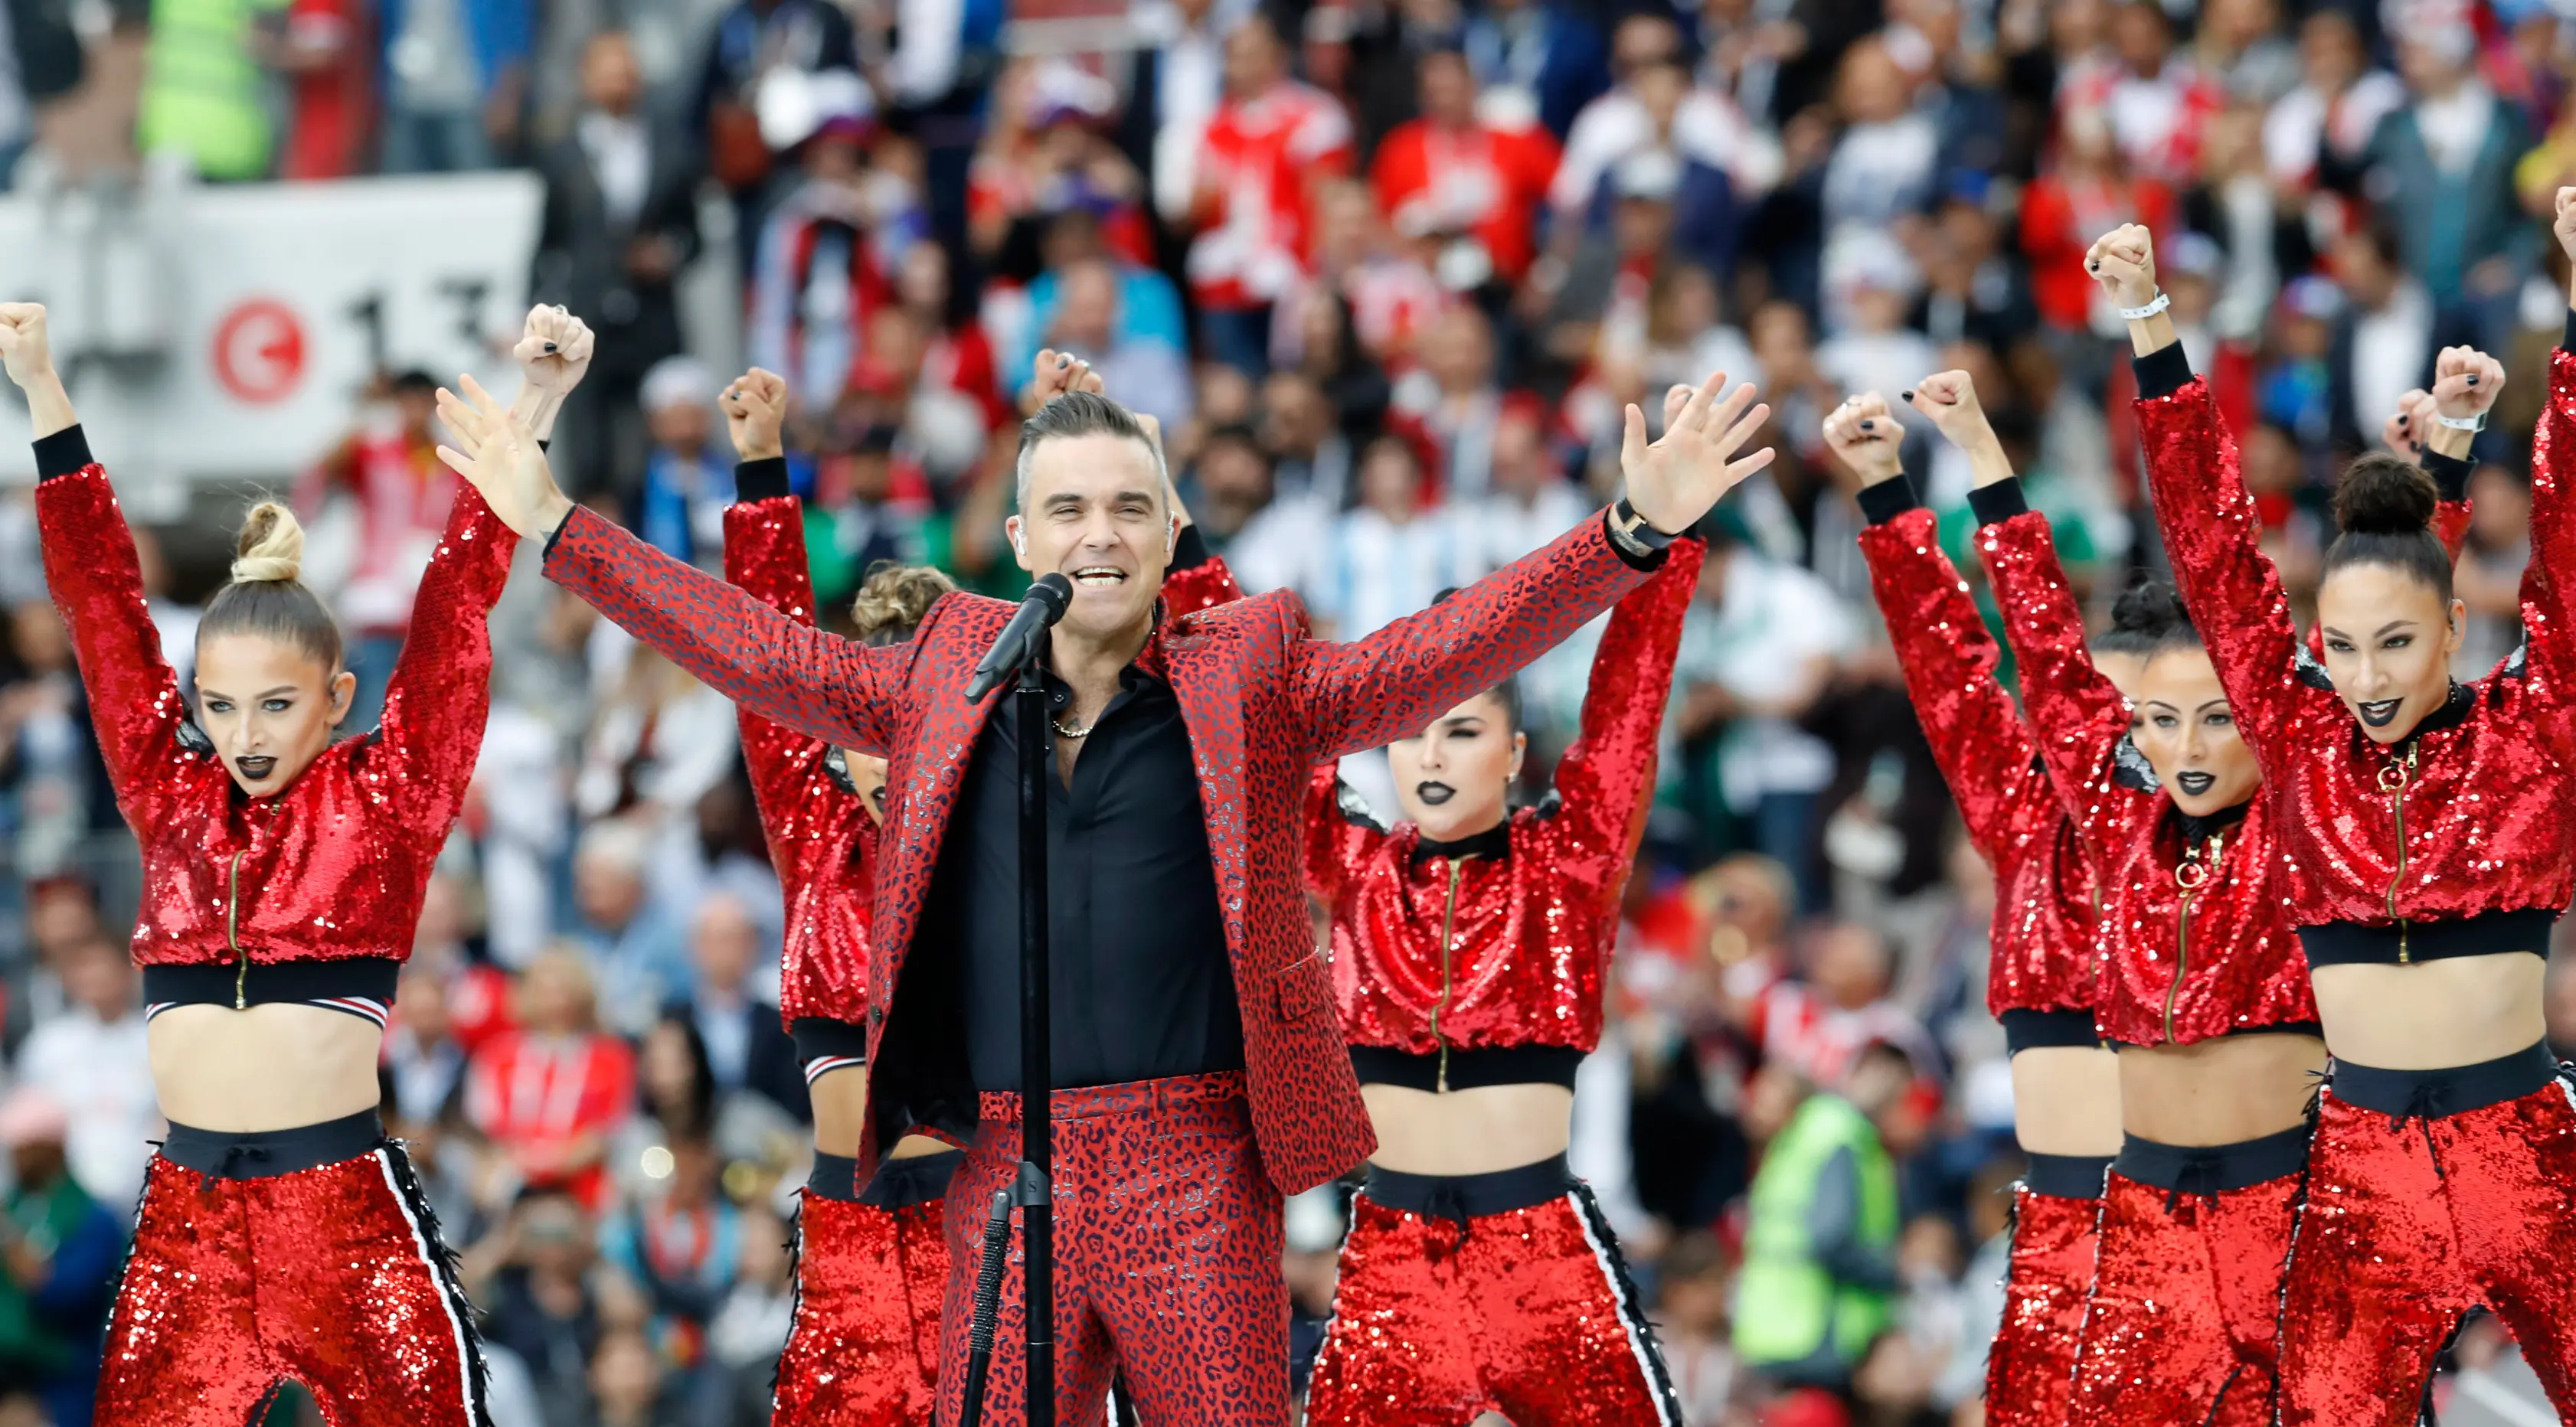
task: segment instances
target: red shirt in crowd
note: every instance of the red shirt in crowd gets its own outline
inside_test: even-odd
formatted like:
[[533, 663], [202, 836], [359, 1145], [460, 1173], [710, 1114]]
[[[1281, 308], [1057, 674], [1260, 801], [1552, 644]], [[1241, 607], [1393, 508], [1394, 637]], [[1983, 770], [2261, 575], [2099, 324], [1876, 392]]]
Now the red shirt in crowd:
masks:
[[573, 1152], [584, 1136], [606, 1136], [627, 1116], [636, 1098], [637, 1074], [634, 1052], [619, 1038], [601, 1032], [564, 1036], [514, 1030], [495, 1035], [473, 1058], [468, 1070], [466, 1108], [470, 1122], [513, 1157], [529, 1184], [566, 1187], [595, 1211], [603, 1206], [609, 1186], [601, 1164], [573, 1165]]
[[1198, 162], [1200, 231], [1187, 256], [1187, 276], [1200, 306], [1232, 311], [1264, 306], [1278, 299], [1306, 269], [1314, 230], [1313, 181], [1350, 171], [1354, 139], [1351, 122], [1337, 99], [1302, 83], [1281, 82], [1252, 100], [1226, 99], [1207, 125]]
[[1484, 245], [1498, 277], [1517, 285], [1536, 255], [1533, 216], [1540, 212], [1559, 163], [1559, 145], [1544, 129], [1507, 129], [1480, 124], [1453, 131], [1421, 118], [1397, 127], [1380, 143], [1370, 178], [1379, 207], [1401, 234], [1467, 232]]

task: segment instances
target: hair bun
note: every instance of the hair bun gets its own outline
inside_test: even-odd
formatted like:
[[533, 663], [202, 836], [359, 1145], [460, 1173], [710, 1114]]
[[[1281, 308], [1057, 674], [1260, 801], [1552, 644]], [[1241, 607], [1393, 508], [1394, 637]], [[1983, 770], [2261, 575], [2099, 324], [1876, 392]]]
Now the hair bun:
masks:
[[270, 583], [293, 583], [299, 580], [305, 539], [302, 527], [291, 510], [277, 502], [262, 502], [251, 510], [238, 535], [235, 559], [230, 566], [231, 581], [237, 584]]
[[2190, 620], [2174, 586], [2160, 579], [2144, 578], [2119, 595], [2113, 607], [2113, 628], [2116, 632], [2159, 640], [2175, 631], [2189, 626]]
[[2384, 452], [2362, 456], [2345, 471], [2334, 492], [2333, 509], [2341, 531], [2349, 534], [2409, 535], [2429, 529], [2440, 499], [2433, 481], [2420, 467]]

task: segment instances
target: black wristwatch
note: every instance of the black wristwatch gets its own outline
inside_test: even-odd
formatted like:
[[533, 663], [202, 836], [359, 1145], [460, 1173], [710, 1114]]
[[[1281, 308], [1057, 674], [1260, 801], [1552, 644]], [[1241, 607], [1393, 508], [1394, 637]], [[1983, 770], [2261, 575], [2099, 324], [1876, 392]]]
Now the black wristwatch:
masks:
[[1637, 555], [1648, 555], [1667, 548], [1676, 537], [1661, 531], [1650, 525], [1623, 496], [1608, 512], [1608, 528], [1613, 540]]

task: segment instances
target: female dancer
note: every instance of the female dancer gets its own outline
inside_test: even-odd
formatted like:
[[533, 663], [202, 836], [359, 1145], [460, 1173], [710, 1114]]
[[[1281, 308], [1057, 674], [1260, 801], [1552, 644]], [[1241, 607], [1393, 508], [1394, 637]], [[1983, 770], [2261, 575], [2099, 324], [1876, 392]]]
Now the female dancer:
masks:
[[[2280, 833], [2258, 792], [2262, 773], [2241, 740], [2190, 621], [2169, 598], [2138, 590], [2123, 598], [2119, 624], [2154, 644], [2139, 680], [2134, 745], [2130, 704], [2087, 661], [2081, 615], [2065, 584], [2043, 516], [2028, 510], [1964, 372], [1926, 378], [1913, 403], [1971, 457], [1980, 544], [2001, 603], [2041, 753], [2089, 851], [2102, 906], [2093, 1004], [2098, 1032], [2117, 1047], [2123, 1141], [2103, 1193], [2096, 1274], [2066, 1420], [2079, 1425], [2269, 1424], [2274, 1405], [2276, 1303], [2308, 1141], [2306, 1104], [2325, 1059], [2306, 982], [2281, 913]], [[1891, 442], [1895, 431], [1875, 397], [1865, 397], [1832, 420], [1874, 423], [1859, 436]]]
[[[2576, 322], [2558, 354], [2532, 460], [2533, 557], [2522, 582], [2525, 645], [2487, 677], [2462, 687], [2448, 673], [2464, 615], [2430, 524], [2434, 485], [2411, 466], [2364, 457], [2336, 496], [2343, 531], [2325, 555], [2319, 602], [2323, 663], [2305, 658], [2228, 440], [2162, 315], [2149, 234], [2133, 225], [2106, 235], [2087, 260], [2128, 317], [2140, 384], [2138, 412], [2160, 524], [2187, 597], [2208, 615], [2218, 672], [2260, 757], [2281, 828], [2287, 911], [2303, 942], [2337, 1071], [2322, 1104], [2308, 1202], [2284, 1307], [2284, 1423], [2398, 1427], [2415, 1417], [2436, 1355], [2467, 1308], [2488, 1305], [2515, 1335], [2561, 1416], [2576, 1421], [2576, 1127], [2576, 1107], [2542, 1036], [2542, 960], [2576, 868], [2569, 699], [2576, 690], [2576, 602], [2554, 568], [2572, 560], [2566, 466], [2576, 445]], [[2434, 452], [2460, 457], [2503, 382], [2502, 368], [2481, 353], [2454, 347], [2436, 360]], [[2576, 189], [2560, 189], [2555, 233], [2576, 254]]]
[[[2015, 1135], [2030, 1165], [2016, 1192], [2004, 1316], [1987, 1358], [1986, 1421], [1996, 1427], [2061, 1427], [2096, 1256], [2096, 1225], [2107, 1172], [2120, 1145], [2120, 1082], [2116, 1056], [2099, 1042], [2092, 1005], [2095, 867], [2111, 850], [2086, 848], [2041, 759], [2038, 738], [1996, 676], [1997, 647], [1899, 464], [1895, 430], [1879, 399], [1846, 402], [1825, 425], [1826, 440], [1861, 483], [1857, 498], [1869, 522], [1859, 541], [1918, 714], [1975, 846], [1994, 870], [1998, 890], [1990, 940], [1988, 1007], [2005, 1029], [2013, 1079]], [[2134, 697], [2153, 640], [2117, 631], [2093, 642], [2092, 663], [2123, 695]], [[1971, 448], [1972, 459], [1991, 465], [2001, 459], [2000, 448]]]
[[[144, 969], [154, 1080], [171, 1132], [150, 1166], [134, 1243], [109, 1329], [97, 1418], [120, 1426], [248, 1421], [290, 1376], [308, 1387], [331, 1427], [482, 1422], [482, 1373], [469, 1312], [403, 1149], [385, 1137], [377, 1115], [379, 1042], [432, 864], [462, 800], [485, 723], [490, 652], [485, 617], [502, 588], [516, 540], [461, 483], [374, 732], [333, 742], [354, 690], [334, 621], [296, 578], [303, 535], [287, 510], [262, 504], [245, 524], [231, 582], [210, 601], [197, 634], [194, 723], [146, 613], [133, 543], [50, 362], [42, 307], [0, 306], [0, 359], [31, 402], [41, 483], [36, 496], [47, 578], [73, 640], [118, 800], [142, 847], [146, 894], [133, 948]], [[589, 360], [589, 332], [558, 308], [538, 308], [517, 351], [528, 379], [518, 410], [545, 426]]]
[[[804, 1067], [814, 1119], [814, 1163], [799, 1212], [795, 1323], [779, 1364], [774, 1409], [780, 1427], [925, 1427], [935, 1415], [941, 1305], [950, 1266], [942, 1226], [947, 1187], [963, 1152], [919, 1129], [902, 1137], [865, 1186], [855, 1181], [866, 1089], [867, 934], [877, 831], [885, 816], [886, 759], [831, 747], [744, 710], [739, 714], [745, 757], [787, 905], [781, 1013]], [[736, 503], [725, 512], [727, 578], [785, 614], [811, 622], [814, 602], [799, 503], [790, 492], [781, 434], [788, 394], [782, 378], [756, 367], [728, 387], [722, 402], [738, 457]], [[886, 567], [870, 574], [852, 610], [859, 639], [877, 646], [904, 642], [953, 583], [929, 567]], [[1190, 613], [1235, 596], [1230, 572], [1210, 557], [1184, 514], [1184, 532], [1164, 589], [1168, 614]], [[1038, 356], [1039, 400], [1065, 389], [1101, 390], [1087, 363]]]
[[1600, 1039], [1605, 971], [1623, 889], [1653, 789], [1657, 739], [1683, 620], [1703, 559], [1698, 541], [1681, 540], [1660, 572], [1615, 607], [1594, 660], [1578, 741], [1564, 755], [1549, 802], [1513, 813], [1505, 801], [1526, 749], [1516, 684], [1508, 680], [1388, 747], [1406, 822], [1376, 824], [1324, 767], [1308, 802], [1307, 881], [1332, 910], [1332, 979], [1353, 1061], [1379, 1141], [1342, 1255], [1333, 1319], [1312, 1374], [1308, 1427], [1469, 1420], [1490, 1409], [1525, 1427], [1654, 1423], [1679, 1427], [1681, 1411], [1606, 1220], [1566, 1163], [1575, 1070]]

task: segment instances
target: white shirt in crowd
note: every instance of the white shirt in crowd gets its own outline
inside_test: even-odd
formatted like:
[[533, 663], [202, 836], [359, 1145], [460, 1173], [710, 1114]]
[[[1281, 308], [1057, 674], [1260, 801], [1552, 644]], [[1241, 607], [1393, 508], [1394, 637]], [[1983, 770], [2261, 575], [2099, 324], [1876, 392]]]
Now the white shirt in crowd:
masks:
[[[1637, 153], [1666, 146], [1643, 103], [1622, 87], [1597, 97], [1580, 112], [1569, 131], [1549, 197], [1552, 207], [1564, 212], [1583, 211], [1593, 202], [1601, 179], [1621, 161]], [[1732, 99], [1703, 85], [1684, 98], [1675, 117], [1670, 145], [1683, 157], [1727, 172], [1741, 201], [1768, 191], [1778, 182], [1785, 161], [1776, 141], [1749, 121]]]
[[1484, 573], [1479, 554], [1479, 536], [1451, 511], [1433, 509], [1399, 525], [1371, 508], [1361, 507], [1344, 514], [1332, 529], [1328, 549], [1305, 600], [1312, 612], [1333, 625], [1333, 638], [1346, 641], [1364, 638], [1398, 619], [1427, 608], [1442, 589], [1471, 584]]
[[[1792, 692], [1816, 657], [1838, 657], [1851, 649], [1857, 634], [1853, 619], [1828, 586], [1810, 572], [1739, 548], [1727, 561], [1718, 600], [1712, 603], [1705, 587], [1686, 615], [1676, 666], [1675, 697], [1677, 705], [1691, 683], [1714, 683], [1742, 699], [1777, 698]], [[1721, 774], [1731, 808], [1748, 815], [1763, 795], [1819, 793], [1831, 782], [1836, 764], [1829, 746], [1781, 718], [1750, 717], [1733, 720], [1726, 728], [1720, 750]]]
[[2405, 392], [2420, 385], [2431, 366], [2433, 312], [2430, 297], [2413, 279], [2402, 279], [2387, 305], [2378, 311], [2355, 311], [2350, 376], [2353, 409], [2368, 427], [2372, 414], [2393, 411]]
[[163, 1123], [152, 1078], [145, 1015], [136, 1007], [113, 1021], [103, 1021], [90, 1007], [76, 1004], [37, 1025], [19, 1051], [19, 1081], [50, 1093], [68, 1112], [67, 1162], [73, 1176], [92, 1197], [112, 1207], [135, 1203], [140, 1193], [153, 1139], [161, 1137]]

